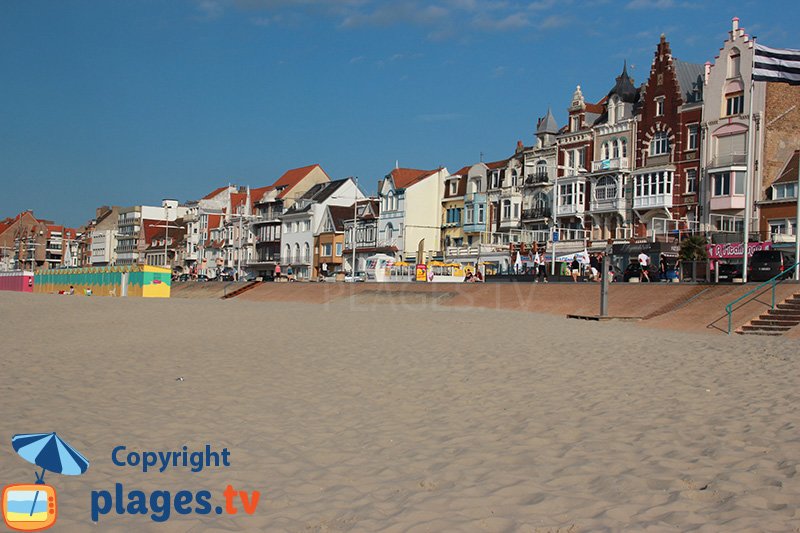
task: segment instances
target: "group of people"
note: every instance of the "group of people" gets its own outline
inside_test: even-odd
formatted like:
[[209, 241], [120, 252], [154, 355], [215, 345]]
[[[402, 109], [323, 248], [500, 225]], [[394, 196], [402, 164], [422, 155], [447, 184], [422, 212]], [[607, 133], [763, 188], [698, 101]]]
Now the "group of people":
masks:
[[467, 270], [466, 276], [465, 277], [464, 282], [484, 282], [483, 274], [477, 269], [474, 275], [471, 270]]
[[[589, 262], [586, 274], [589, 281], [598, 282], [602, 280], [602, 270], [603, 254], [599, 252], [593, 254], [589, 254]], [[569, 266], [570, 274], [574, 282], [578, 282], [578, 278], [580, 277], [582, 270], [582, 264], [577, 255], [575, 255]], [[613, 282], [614, 276], [613, 267], [609, 264], [608, 274], [611, 276], [609, 281]]]

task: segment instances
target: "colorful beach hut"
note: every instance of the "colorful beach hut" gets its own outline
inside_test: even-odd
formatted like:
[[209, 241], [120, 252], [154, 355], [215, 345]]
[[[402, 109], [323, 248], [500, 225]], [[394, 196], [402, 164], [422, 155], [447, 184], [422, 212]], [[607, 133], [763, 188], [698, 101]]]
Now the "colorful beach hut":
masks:
[[169, 298], [171, 285], [171, 269], [146, 265], [55, 269], [38, 270], [35, 274], [34, 293], [69, 293], [72, 286], [75, 294], [88, 294], [103, 296]]

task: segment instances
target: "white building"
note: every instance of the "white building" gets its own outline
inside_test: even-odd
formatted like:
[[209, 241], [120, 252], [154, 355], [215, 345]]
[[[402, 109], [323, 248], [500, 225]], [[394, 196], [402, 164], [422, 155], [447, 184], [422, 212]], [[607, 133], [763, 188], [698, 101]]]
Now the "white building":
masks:
[[281, 262], [284, 269], [284, 273], [288, 273], [288, 267], [292, 267], [293, 275], [299, 279], [309, 279], [315, 276], [313, 269], [315, 238], [320, 232], [323, 219], [328, 205], [343, 206], [350, 206], [356, 201], [365, 197], [351, 177], [317, 184], [312, 187], [280, 216], [283, 227], [281, 234]]
[[405, 168], [395, 168], [379, 184], [378, 194], [381, 204], [378, 226], [378, 246], [390, 249], [396, 257], [409, 262], [424, 261], [426, 257], [420, 257], [418, 251], [421, 250], [427, 258], [438, 254], [440, 250], [442, 195], [445, 179], [450, 175], [446, 168], [434, 170], [421, 170]]

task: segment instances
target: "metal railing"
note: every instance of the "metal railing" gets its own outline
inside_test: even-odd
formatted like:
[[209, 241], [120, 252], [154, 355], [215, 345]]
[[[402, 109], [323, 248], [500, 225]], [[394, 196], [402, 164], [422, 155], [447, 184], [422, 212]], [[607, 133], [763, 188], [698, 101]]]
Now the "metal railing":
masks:
[[[786, 276], [800, 266], [800, 262], [796, 262], [795, 264], [768, 280], [760, 284], [740, 297], [726, 305], [725, 308], [728, 320], [727, 334], [730, 335], [732, 332], [732, 320], [733, 306], [753, 294], [759, 291], [768, 285], [771, 285], [771, 309], [775, 310], [775, 287], [790, 276]], [[758, 294], [749, 300], [753, 300], [761, 294]]]

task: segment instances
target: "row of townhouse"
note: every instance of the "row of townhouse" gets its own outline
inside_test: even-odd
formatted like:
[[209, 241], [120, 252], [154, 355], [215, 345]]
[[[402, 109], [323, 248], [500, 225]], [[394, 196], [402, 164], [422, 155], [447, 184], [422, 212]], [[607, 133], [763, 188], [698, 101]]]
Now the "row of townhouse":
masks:
[[37, 218], [32, 211], [23, 211], [15, 217], [0, 220], [0, 270], [27, 270], [70, 267], [78, 266], [80, 261], [79, 252], [80, 230], [59, 225], [51, 221]]
[[[744, 228], [746, 184], [750, 182], [753, 213], [749, 227], [754, 238], [781, 240], [796, 238], [797, 223], [794, 211], [800, 141], [800, 87], [752, 80], [754, 43], [734, 18], [731, 30], [713, 63], [695, 64], [677, 59], [663, 34], [658, 42], [647, 81], [636, 87], [625, 66], [611, 88], [596, 104], [587, 101], [578, 85], [569, 103], [567, 124], [559, 127], [550, 109], [538, 122], [532, 147], [519, 142], [513, 155], [507, 159], [464, 167], [443, 179], [440, 212], [442, 254], [453, 256], [478, 245], [495, 245], [521, 241], [543, 245], [554, 240], [579, 250], [592, 241], [604, 243], [609, 239], [649, 238], [654, 240], [681, 232], [712, 234], [714, 239], [740, 239]], [[753, 180], [747, 180], [748, 167], [753, 169]], [[386, 190], [380, 198], [391, 201]]]

